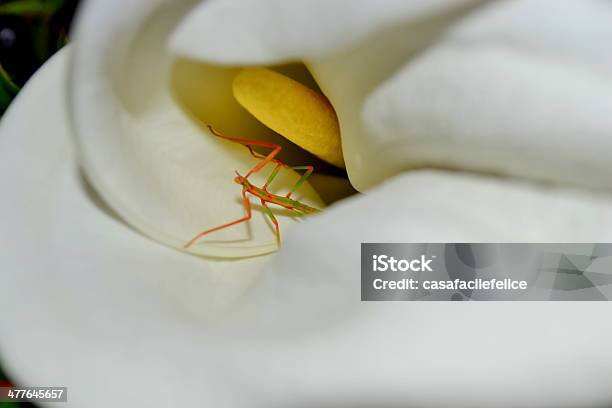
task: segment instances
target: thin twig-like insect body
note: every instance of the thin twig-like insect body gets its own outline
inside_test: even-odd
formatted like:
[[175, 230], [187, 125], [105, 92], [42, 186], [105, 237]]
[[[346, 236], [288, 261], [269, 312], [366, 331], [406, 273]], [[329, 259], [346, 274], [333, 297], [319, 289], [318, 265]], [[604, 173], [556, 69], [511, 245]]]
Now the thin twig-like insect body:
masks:
[[[275, 158], [283, 147], [274, 143], [254, 140], [231, 138], [220, 134], [209, 125], [210, 131], [217, 137], [243, 145], [247, 147], [252, 156], [262, 160], [243, 176], [236, 172], [234, 182], [242, 186], [242, 198], [246, 215], [239, 219], [199, 233], [184, 246], [187, 249], [202, 237], [209, 234], [250, 220], [252, 216], [251, 205], [247, 193], [259, 199], [266, 214], [274, 225], [277, 242], [280, 246], [280, 228], [277, 220], [267, 204], [275, 204], [293, 212], [297, 215], [313, 214], [321, 211], [291, 198], [292, 194], [304, 183], [314, 170], [313, 166], [289, 166]], [[271, 193], [267, 189], [282, 167], [294, 170], [305, 170], [305, 172], [285, 196], [281, 196]], [[272, 162], [276, 164], [263, 187], [259, 188], [249, 182], [248, 177], [264, 168], [267, 164]], [[253, 150], [252, 146], [259, 146], [273, 149], [268, 155], [263, 155]]]

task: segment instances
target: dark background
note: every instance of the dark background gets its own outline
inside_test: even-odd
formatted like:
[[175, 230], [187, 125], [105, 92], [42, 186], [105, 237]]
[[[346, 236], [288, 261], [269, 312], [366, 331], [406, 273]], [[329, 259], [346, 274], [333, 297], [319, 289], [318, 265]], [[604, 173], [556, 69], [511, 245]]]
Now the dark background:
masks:
[[[34, 72], [52, 55], [68, 42], [70, 27], [77, 4], [79, 0], [0, 0], [0, 119], [12, 100]], [[2, 370], [1, 363], [2, 356], [0, 354], [0, 386], [13, 383], [9, 376]], [[0, 408], [34, 407], [34, 405], [25, 403], [0, 403]]]
[[53, 53], [67, 43], [70, 26], [78, 0], [0, 0], [0, 116], [3, 114], [12, 99], [29, 78]]

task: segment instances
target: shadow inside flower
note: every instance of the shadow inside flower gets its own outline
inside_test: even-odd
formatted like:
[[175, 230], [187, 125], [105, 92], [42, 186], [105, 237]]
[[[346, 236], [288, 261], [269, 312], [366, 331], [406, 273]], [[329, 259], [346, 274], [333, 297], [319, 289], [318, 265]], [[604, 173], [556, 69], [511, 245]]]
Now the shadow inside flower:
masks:
[[94, 206], [108, 217], [111, 218], [115, 221], [119, 222], [126, 226], [132, 228], [110, 207], [94, 189], [91, 184], [87, 179], [83, 171], [79, 168], [76, 169], [77, 174], [77, 178], [81, 187], [87, 198]]

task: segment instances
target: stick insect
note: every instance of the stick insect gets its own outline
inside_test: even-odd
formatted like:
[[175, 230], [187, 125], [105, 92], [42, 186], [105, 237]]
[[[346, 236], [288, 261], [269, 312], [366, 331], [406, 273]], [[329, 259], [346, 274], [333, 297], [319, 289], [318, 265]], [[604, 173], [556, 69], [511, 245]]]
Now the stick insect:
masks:
[[[280, 145], [270, 142], [242, 139], [225, 136], [216, 131], [212, 126], [208, 125], [209, 130], [216, 136], [222, 139], [243, 145], [247, 148], [252, 156], [262, 160], [243, 176], [236, 171], [234, 182], [242, 186], [242, 200], [246, 215], [236, 220], [199, 233], [185, 244], [184, 248], [187, 249], [204, 236], [209, 234], [250, 220], [252, 216], [251, 205], [247, 193], [259, 199], [264, 210], [274, 226], [277, 243], [280, 245], [280, 229], [278, 221], [267, 204], [275, 204], [291, 211], [298, 215], [312, 214], [321, 211], [291, 198], [292, 194], [307, 180], [314, 170], [314, 166], [289, 166], [276, 158], [282, 149]], [[269, 192], [268, 187], [283, 166], [288, 169], [305, 171], [285, 196], [280, 196]], [[248, 179], [251, 175], [260, 171], [269, 163], [275, 163], [274, 168], [261, 188], [257, 187], [250, 183]], [[267, 156], [254, 151], [253, 146], [258, 146], [272, 149]]]

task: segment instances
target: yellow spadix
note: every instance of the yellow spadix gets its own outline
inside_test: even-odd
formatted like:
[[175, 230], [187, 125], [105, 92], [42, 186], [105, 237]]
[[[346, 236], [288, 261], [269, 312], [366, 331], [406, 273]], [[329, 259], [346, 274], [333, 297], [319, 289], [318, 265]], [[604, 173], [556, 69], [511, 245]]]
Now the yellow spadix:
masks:
[[266, 68], [245, 68], [235, 78], [233, 82], [233, 92], [237, 101], [256, 118], [265, 125], [294, 143], [325, 161], [341, 168], [345, 167], [342, 153], [339, 126], [336, 114], [331, 104], [325, 96], [286, 76]]

